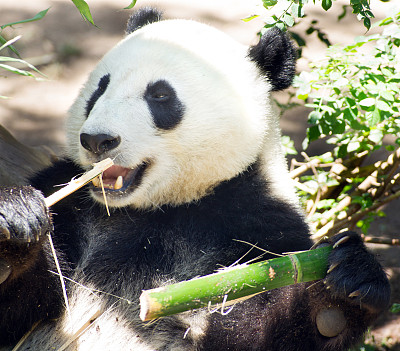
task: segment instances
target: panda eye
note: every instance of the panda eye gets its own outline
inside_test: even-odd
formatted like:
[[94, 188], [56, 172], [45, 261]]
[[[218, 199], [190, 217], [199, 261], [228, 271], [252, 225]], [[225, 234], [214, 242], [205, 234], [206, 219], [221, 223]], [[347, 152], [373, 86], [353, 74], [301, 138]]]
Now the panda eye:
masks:
[[158, 93], [151, 96], [152, 99], [160, 102], [163, 101], [167, 100], [169, 98], [168, 94], [160, 93]]
[[163, 81], [158, 81], [155, 83], [150, 83], [147, 87], [145, 94], [145, 98], [149, 103], [149, 99], [150, 100], [154, 102], [164, 102], [168, 101], [171, 97], [173, 97], [175, 93], [173, 89], [167, 82]]
[[161, 80], [149, 83], [144, 94], [144, 100], [146, 101], [156, 127], [165, 130], [169, 130], [177, 126], [182, 119], [184, 114], [185, 108], [183, 104], [178, 97], [176, 91], [170, 84], [170, 83], [164, 80]]

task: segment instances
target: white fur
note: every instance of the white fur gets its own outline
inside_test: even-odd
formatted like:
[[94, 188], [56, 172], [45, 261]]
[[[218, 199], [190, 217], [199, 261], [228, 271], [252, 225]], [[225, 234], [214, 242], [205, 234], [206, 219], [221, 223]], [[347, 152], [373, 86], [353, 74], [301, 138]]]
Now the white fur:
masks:
[[[215, 29], [196, 22], [185, 20], [169, 20], [148, 25], [128, 36], [103, 58], [90, 77], [70, 111], [67, 126], [68, 154], [80, 164], [86, 167], [97, 160], [79, 144], [79, 133], [101, 133], [121, 136], [122, 141], [119, 147], [106, 155], [115, 159], [115, 163], [125, 167], [133, 168], [149, 158], [153, 165], [147, 170], [140, 186], [129, 196], [108, 203], [111, 207], [132, 205], [139, 208], [149, 208], [168, 203], [175, 205], [200, 199], [216, 185], [239, 174], [265, 152], [267, 174], [272, 182], [278, 181], [275, 194], [294, 200], [293, 192], [279, 182], [287, 171], [280, 145], [280, 134], [276, 118], [270, 109], [269, 94], [270, 86], [260, 75], [254, 64], [247, 57], [247, 48]], [[148, 83], [162, 79], [169, 81], [186, 107], [183, 119], [177, 127], [168, 131], [161, 131], [156, 129], [143, 96]], [[99, 98], [86, 121], [84, 115], [86, 102], [96, 88], [101, 76], [110, 73], [110, 83], [105, 93]]]

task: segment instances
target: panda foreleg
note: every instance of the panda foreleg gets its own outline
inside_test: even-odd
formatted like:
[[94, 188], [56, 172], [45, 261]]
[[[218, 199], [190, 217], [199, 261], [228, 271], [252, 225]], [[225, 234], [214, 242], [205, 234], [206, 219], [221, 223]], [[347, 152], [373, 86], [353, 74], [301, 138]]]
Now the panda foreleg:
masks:
[[235, 306], [228, 316], [213, 314], [204, 341], [203, 350], [215, 350], [218, 345], [223, 349], [231, 350], [312, 351], [336, 351], [345, 350], [359, 342], [367, 329], [380, 313], [388, 307], [390, 298], [390, 287], [386, 274], [372, 253], [368, 252], [361, 239], [356, 233], [346, 232], [334, 236], [330, 241], [334, 248], [329, 258], [329, 268], [326, 278], [317, 282], [303, 283], [263, 293]]
[[22, 187], [0, 188], [0, 316], [0, 345], [18, 340], [37, 320], [51, 318], [57, 315], [61, 307], [59, 289], [56, 276], [52, 275], [48, 269], [54, 269], [47, 253], [48, 247], [45, 233], [49, 232], [52, 226], [49, 214], [42, 194], [33, 187]]

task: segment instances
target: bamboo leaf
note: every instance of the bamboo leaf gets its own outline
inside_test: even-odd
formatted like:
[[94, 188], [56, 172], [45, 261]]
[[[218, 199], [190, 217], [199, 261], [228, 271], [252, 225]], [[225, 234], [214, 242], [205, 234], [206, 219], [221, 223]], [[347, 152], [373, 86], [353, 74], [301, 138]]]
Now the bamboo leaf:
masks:
[[227, 269], [217, 273], [202, 277], [150, 290], [144, 290], [140, 298], [141, 309], [140, 316], [142, 320], [148, 320], [207, 306], [211, 304], [223, 303], [225, 306], [227, 301], [242, 300], [265, 291], [293, 284], [321, 279], [325, 277], [328, 265], [328, 256], [332, 249], [330, 245], [313, 250], [306, 251], [248, 265], [241, 265]]
[[41, 72], [34, 66], [28, 62], [24, 60], [16, 58], [7, 57], [3, 56], [0, 56], [0, 62], [17, 62], [23, 64], [27, 66], [31, 69], [40, 74], [43, 76], [46, 76]]
[[[14, 46], [12, 45], [11, 44], [17, 40], [22, 36], [17, 36], [17, 37], [12, 39], [9, 41], [7, 41], [4, 37], [0, 35], [0, 43], [2, 46], [1, 45], [0, 50], [5, 49], [3, 48], [7, 47], [12, 51], [19, 57], [20, 57], [19, 53], [18, 52]], [[10, 43], [9, 43], [10, 41], [14, 41]], [[14, 40], [15, 38], [16, 40]]]
[[72, 1], [79, 11], [84, 19], [89, 22], [93, 25], [95, 25], [90, 11], [89, 5], [83, 0], [72, 0]]
[[50, 8], [47, 9], [42, 11], [41, 11], [38, 13], [33, 17], [29, 19], [19, 21], [6, 24], [2, 25], [0, 28], [2, 30], [7, 27], [9, 27], [18, 24], [26, 23], [36, 21], [42, 19], [47, 13]]
[[131, 1], [130, 5], [129, 5], [123, 9], [130, 9], [134, 7], [137, 1], [138, 0], [135, 0]]
[[34, 77], [35, 76], [31, 73], [25, 70], [22, 70], [8, 65], [2, 64], [0, 64], [0, 68], [2, 68], [16, 74], [26, 76]]

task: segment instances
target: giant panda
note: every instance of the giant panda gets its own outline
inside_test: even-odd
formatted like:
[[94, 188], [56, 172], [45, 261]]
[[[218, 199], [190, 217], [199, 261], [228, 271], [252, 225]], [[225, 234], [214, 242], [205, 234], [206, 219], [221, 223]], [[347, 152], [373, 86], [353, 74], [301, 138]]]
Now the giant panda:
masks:
[[[385, 273], [373, 255], [367, 251], [358, 235], [350, 232], [340, 233], [330, 241], [334, 248], [329, 258], [329, 272], [324, 280], [265, 292], [233, 306], [229, 313], [210, 313], [208, 309], [187, 312], [146, 323], [139, 319], [138, 299], [142, 290], [206, 275], [233, 264], [275, 257], [270, 252], [279, 254], [312, 248], [308, 228], [290, 182], [280, 144], [279, 121], [270, 100], [270, 93], [289, 87], [294, 74], [296, 57], [295, 49], [286, 35], [277, 30], [267, 31], [255, 46], [247, 48], [210, 26], [187, 20], [162, 20], [159, 11], [147, 7], [133, 15], [128, 22], [127, 36], [107, 54], [94, 69], [70, 110], [66, 127], [68, 156], [31, 178], [28, 186], [0, 188], [0, 343], [7, 349], [19, 341], [18, 350], [176, 350], [271, 350], [344, 350], [358, 342], [367, 328], [389, 304], [390, 289]], [[85, 187], [48, 209], [43, 198], [56, 190], [56, 186], [67, 182], [109, 156], [116, 163], [102, 175], [109, 212], [108, 217], [101, 189], [95, 184]], [[66, 286], [67, 306], [48, 238], [48, 232], [52, 238]], [[245, 242], [262, 247], [266, 252], [251, 250]], [[325, 316], [327, 311], [334, 311], [333, 326]]]

